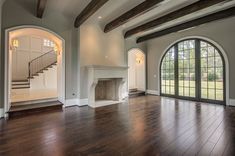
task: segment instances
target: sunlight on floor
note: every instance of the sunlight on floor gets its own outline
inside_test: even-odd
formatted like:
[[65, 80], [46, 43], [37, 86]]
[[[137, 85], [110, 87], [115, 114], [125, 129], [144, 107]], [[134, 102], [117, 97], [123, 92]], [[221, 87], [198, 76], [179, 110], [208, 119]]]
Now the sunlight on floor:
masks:
[[51, 98], [57, 98], [57, 90], [53, 89], [42, 89], [38, 90], [26, 89], [12, 89], [11, 94], [11, 102], [19, 102], [23, 101], [38, 100], [46, 99]]

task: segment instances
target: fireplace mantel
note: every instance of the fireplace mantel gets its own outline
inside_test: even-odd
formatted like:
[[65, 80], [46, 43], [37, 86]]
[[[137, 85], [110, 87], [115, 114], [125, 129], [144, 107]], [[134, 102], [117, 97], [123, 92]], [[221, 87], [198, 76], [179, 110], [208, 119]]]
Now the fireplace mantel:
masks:
[[129, 68], [125, 66], [110, 66], [96, 65], [87, 65], [89, 66], [85, 66], [89, 69], [101, 69], [99, 70], [106, 69], [104, 70], [109, 69], [123, 70], [127, 70]]
[[[128, 67], [122, 66], [109, 66], [93, 65], [89, 65], [88, 67], [87, 65], [88, 73], [88, 104], [89, 106], [94, 108], [102, 106], [114, 104], [123, 102], [123, 100], [127, 95], [127, 83]], [[99, 81], [103, 81], [105, 80], [114, 80], [115, 82], [115, 100], [108, 100], [96, 101], [95, 98], [95, 88]]]

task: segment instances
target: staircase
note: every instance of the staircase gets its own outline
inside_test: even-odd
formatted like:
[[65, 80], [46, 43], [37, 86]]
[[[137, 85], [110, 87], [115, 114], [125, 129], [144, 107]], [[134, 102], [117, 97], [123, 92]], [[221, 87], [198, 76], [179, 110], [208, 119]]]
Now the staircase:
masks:
[[141, 91], [136, 88], [132, 89], [129, 89], [129, 97], [133, 97], [144, 96], [145, 95], [145, 91]]
[[[63, 104], [58, 101], [57, 102], [57, 98], [46, 98], [48, 99], [26, 100], [28, 101], [12, 102], [11, 105], [9, 112], [8, 110], [9, 118], [19, 117], [31, 114], [35, 115], [36, 113], [52, 111], [61, 111], [62, 109]], [[30, 80], [35, 78], [35, 77], [39, 76], [40, 73], [43, 73], [50, 68], [53, 68], [53, 66], [57, 65], [57, 55], [55, 51], [50, 51], [36, 58], [29, 62], [28, 69], [28, 73], [29, 73], [28, 77], [24, 80], [13, 80], [12, 83], [12, 89], [25, 89], [30, 88]]]
[[25, 89], [30, 88], [30, 82], [27, 78], [26, 80], [13, 80], [12, 83], [12, 89]]
[[32, 79], [37, 76], [39, 76], [39, 73], [43, 73], [44, 71], [50, 69], [48, 68], [52, 68], [55, 65], [57, 65], [57, 55], [55, 51], [53, 50], [52, 50], [36, 58], [29, 62], [28, 68], [28, 72], [29, 74], [27, 79], [23, 80], [13, 80], [12, 83], [12, 89], [25, 89], [30, 88], [30, 79]]

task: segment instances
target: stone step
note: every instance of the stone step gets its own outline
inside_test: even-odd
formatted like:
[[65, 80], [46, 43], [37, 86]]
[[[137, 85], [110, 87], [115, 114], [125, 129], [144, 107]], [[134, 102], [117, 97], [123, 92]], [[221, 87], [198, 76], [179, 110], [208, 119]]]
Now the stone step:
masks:
[[26, 101], [12, 102], [11, 105], [14, 106], [27, 105], [38, 104], [38, 103], [53, 102], [58, 101], [58, 98], [44, 98], [46, 99], [42, 99], [32, 100]]
[[131, 88], [133, 89], [129, 89], [129, 93], [138, 91], [138, 89], [136, 88]]
[[30, 104], [22, 105], [12, 105], [9, 111], [8, 112], [9, 118], [21, 117], [29, 115], [34, 115], [40, 113], [51, 111], [56, 111], [60, 110], [61, 112], [63, 104], [58, 101], [53, 101], [55, 102], [45, 102], [34, 104], [28, 105]]
[[144, 96], [145, 95], [145, 91], [138, 91], [138, 90], [134, 92], [129, 92], [129, 97], [131, 97]]

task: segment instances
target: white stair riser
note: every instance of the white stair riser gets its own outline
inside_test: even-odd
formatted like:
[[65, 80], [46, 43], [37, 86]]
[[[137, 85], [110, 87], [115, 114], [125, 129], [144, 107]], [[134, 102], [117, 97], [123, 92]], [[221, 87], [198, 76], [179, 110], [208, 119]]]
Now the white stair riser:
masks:
[[12, 85], [17, 85], [24, 84], [28, 84], [30, 82], [12, 82]]

